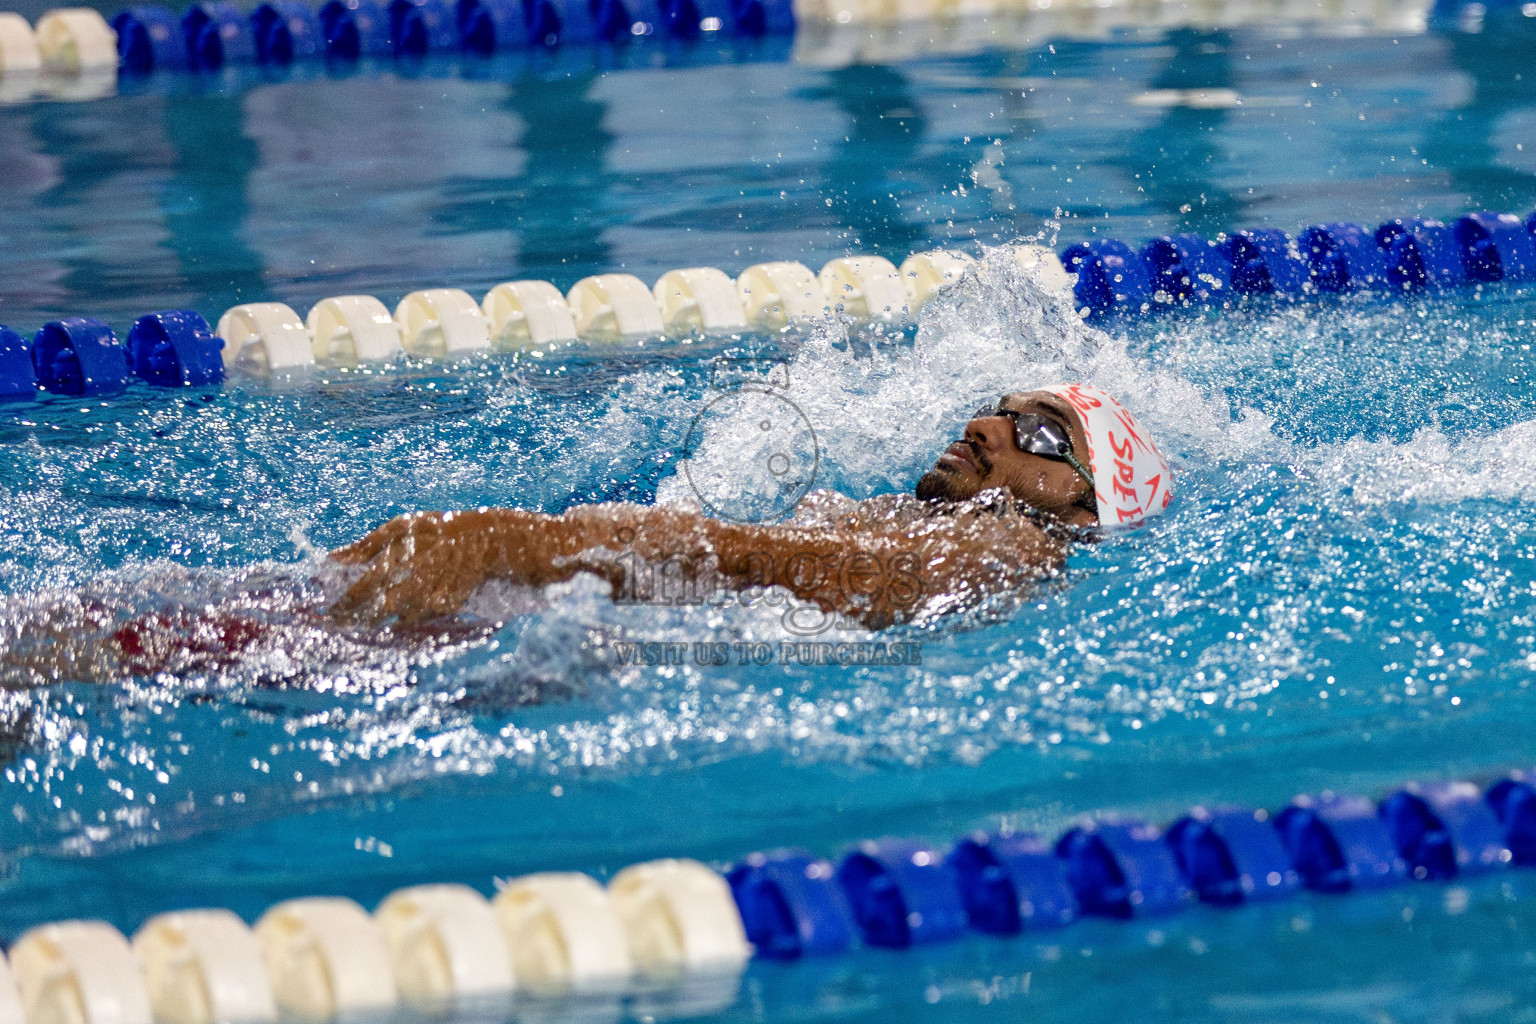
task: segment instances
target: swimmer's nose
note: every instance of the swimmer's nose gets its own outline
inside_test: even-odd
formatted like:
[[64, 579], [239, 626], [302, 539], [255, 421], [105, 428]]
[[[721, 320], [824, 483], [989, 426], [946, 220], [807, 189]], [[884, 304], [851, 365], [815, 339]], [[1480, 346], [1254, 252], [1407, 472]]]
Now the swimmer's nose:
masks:
[[975, 417], [967, 423], [964, 433], [965, 439], [988, 454], [1001, 450], [999, 446], [1011, 428], [1011, 422], [1005, 417], [999, 416]]

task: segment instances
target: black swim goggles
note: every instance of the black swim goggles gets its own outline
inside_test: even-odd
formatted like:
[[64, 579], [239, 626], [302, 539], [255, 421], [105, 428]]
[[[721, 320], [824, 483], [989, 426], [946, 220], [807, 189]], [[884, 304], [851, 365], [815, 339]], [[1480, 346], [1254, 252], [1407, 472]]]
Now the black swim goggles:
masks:
[[1074, 455], [1070, 436], [1060, 424], [1041, 415], [1005, 409], [994, 403], [983, 406], [976, 411], [972, 418], [1010, 417], [1014, 424], [1014, 444], [1025, 453], [1067, 462], [1093, 489], [1095, 485], [1092, 473]]

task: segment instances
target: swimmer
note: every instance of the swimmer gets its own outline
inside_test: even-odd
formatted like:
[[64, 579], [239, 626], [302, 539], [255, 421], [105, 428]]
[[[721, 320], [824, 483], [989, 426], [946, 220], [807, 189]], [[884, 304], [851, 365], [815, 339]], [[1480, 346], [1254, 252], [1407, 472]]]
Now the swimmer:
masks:
[[860, 501], [822, 490], [807, 496], [783, 525], [752, 525], [713, 519], [683, 507], [608, 504], [580, 506], [556, 516], [511, 508], [402, 515], [329, 556], [344, 575], [342, 595], [327, 606], [313, 594], [253, 593], [233, 602], [131, 615], [77, 593], [12, 624], [10, 642], [0, 647], [0, 689], [41, 685], [57, 680], [100, 681], [159, 674], [179, 676], [218, 670], [265, 648], [292, 646], [296, 639], [326, 636], [363, 648], [419, 651], [488, 637], [494, 624], [457, 616], [480, 588], [496, 582], [538, 588], [588, 572], [608, 581], [616, 600], [696, 604], [715, 587], [738, 591], [777, 585], [819, 609], [874, 629], [972, 606], [992, 595], [1019, 591], [1060, 568], [1072, 542], [1105, 525], [1133, 524], [1166, 508], [1170, 495], [1169, 468], [1146, 431], [1117, 401], [1096, 387], [1065, 385], [1007, 395], [977, 411], [909, 495], [888, 495]]
[[[618, 503], [574, 507], [560, 516], [503, 508], [400, 516], [329, 557], [362, 569], [329, 613], [343, 623], [422, 622], [458, 614], [475, 592], [492, 580], [538, 588], [588, 572], [609, 580], [616, 600], [664, 600], [668, 572], [676, 594], [717, 585], [736, 590], [777, 585], [819, 608], [876, 629], [909, 620], [919, 613], [962, 609], [992, 594], [1019, 589], [1061, 568], [1072, 540], [1099, 526], [1135, 523], [1166, 508], [1171, 494], [1169, 467], [1144, 428], [1112, 396], [1091, 386], [1065, 385], [1005, 396], [977, 411], [910, 494], [857, 501], [827, 491], [808, 494], [786, 525], [752, 525], [713, 519], [686, 508]], [[659, 568], [662, 582], [639, 580], [639, 567]]]

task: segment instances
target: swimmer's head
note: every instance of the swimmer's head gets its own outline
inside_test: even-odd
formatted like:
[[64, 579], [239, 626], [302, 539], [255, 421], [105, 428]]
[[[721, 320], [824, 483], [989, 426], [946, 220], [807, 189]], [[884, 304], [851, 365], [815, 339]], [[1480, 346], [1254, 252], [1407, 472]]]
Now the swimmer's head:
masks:
[[1009, 394], [979, 410], [966, 425], [963, 438], [950, 444], [933, 468], [919, 480], [916, 491], [919, 498], [962, 501], [989, 489], [1004, 488], [1016, 499], [1073, 527], [1135, 523], [1166, 508], [1171, 494], [1170, 469], [1143, 426], [1113, 398], [1098, 388], [1074, 384]]

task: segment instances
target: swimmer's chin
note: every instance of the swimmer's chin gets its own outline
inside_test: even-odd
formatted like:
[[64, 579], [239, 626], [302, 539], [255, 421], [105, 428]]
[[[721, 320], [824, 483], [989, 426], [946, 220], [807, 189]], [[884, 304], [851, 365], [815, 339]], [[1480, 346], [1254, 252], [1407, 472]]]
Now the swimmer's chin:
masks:
[[940, 462], [922, 476], [915, 486], [914, 493], [919, 500], [930, 501], [962, 502], [974, 497], [981, 491], [976, 481], [969, 479], [957, 468], [944, 462]]

